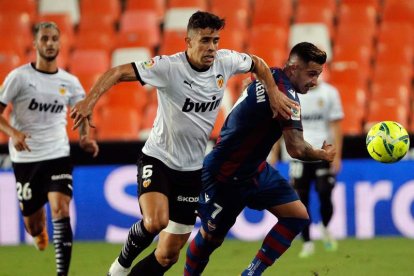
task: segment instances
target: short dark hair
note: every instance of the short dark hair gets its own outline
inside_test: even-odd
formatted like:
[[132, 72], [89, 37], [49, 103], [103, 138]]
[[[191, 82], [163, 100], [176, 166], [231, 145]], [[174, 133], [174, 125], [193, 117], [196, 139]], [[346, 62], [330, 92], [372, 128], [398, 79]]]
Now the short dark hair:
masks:
[[326, 52], [320, 49], [313, 44], [308, 42], [303, 42], [296, 44], [291, 50], [289, 56], [289, 60], [291, 56], [297, 55], [300, 59], [306, 63], [308, 63], [311, 61], [315, 62], [321, 65], [325, 63], [327, 57]]
[[56, 23], [52, 22], [41, 22], [37, 24], [36, 24], [33, 30], [33, 34], [35, 38], [41, 29], [50, 28], [56, 29], [60, 35], [60, 31]]
[[187, 27], [187, 32], [194, 29], [203, 29], [210, 28], [214, 30], [220, 30], [224, 28], [225, 24], [225, 19], [223, 18], [219, 18], [218, 16], [208, 12], [198, 11], [197, 10], [190, 18]]

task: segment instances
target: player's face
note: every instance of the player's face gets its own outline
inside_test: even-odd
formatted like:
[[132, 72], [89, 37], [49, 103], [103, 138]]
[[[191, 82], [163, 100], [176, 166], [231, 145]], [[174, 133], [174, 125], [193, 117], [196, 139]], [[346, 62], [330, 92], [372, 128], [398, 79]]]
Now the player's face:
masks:
[[218, 47], [219, 39], [220, 39], [218, 30], [214, 30], [210, 28], [204, 29], [198, 29], [190, 31], [189, 35], [186, 39], [187, 45], [187, 53], [189, 57], [191, 64], [197, 68], [201, 69], [205, 69], [209, 67], [213, 64], [216, 54]]
[[312, 61], [307, 64], [300, 62], [296, 65], [292, 75], [292, 82], [295, 86], [299, 93], [306, 94], [309, 90], [317, 85], [318, 78], [322, 71], [323, 66], [315, 62]]
[[60, 38], [58, 30], [54, 28], [41, 28], [37, 34], [34, 44], [38, 54], [38, 58], [44, 59], [48, 61], [54, 61], [58, 55], [60, 47]]

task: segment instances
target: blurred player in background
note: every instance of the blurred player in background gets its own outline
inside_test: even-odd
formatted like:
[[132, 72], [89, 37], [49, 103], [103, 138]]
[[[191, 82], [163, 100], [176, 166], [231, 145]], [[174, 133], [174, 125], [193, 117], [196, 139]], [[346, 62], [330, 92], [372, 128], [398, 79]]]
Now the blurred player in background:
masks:
[[[49, 201], [52, 216], [53, 232], [53, 239], [58, 276], [68, 275], [73, 241], [69, 210], [73, 189], [69, 139], [66, 131], [67, 105], [73, 105], [84, 97], [85, 93], [79, 81], [76, 77], [57, 67], [57, 58], [60, 47], [60, 32], [56, 24], [49, 22], [36, 24], [34, 35], [34, 46], [36, 50], [36, 62], [24, 65], [14, 70], [8, 75], [0, 92], [0, 112], [2, 114], [8, 103], [12, 103], [11, 123], [0, 115], [0, 130], [9, 136], [9, 151], [16, 179], [17, 194], [26, 230], [34, 239], [34, 243], [38, 250], [44, 250], [48, 244], [48, 237], [44, 204]], [[89, 139], [88, 125], [82, 124], [80, 128], [80, 147], [96, 156], [98, 152], [96, 141]]]
[[84, 101], [77, 104], [71, 111], [75, 129], [80, 122], [91, 121], [92, 111], [99, 97], [120, 81], [139, 81], [142, 85], [147, 84], [157, 87], [157, 93], [159, 106], [153, 128], [143, 148], [138, 163], [138, 179], [139, 203], [143, 218], [132, 226], [122, 250], [109, 269], [108, 275], [127, 275], [134, 259], [151, 244], [156, 235], [160, 234], [156, 250], [135, 265], [130, 275], [163, 275], [178, 259], [180, 251], [188, 239], [195, 223], [198, 198], [201, 187], [201, 169], [207, 142], [214, 125], [227, 82], [232, 75], [240, 73], [254, 72], [268, 90], [273, 113], [288, 117], [296, 103], [279, 93], [268, 66], [258, 57], [227, 50], [218, 50], [219, 35], [225, 20], [206, 12], [196, 12], [191, 17], [188, 24], [186, 42], [187, 50], [170, 56], [158, 56], [148, 61], [122, 65], [111, 69], [98, 80]]
[[[324, 160], [331, 163], [335, 154], [335, 148], [331, 145], [324, 143], [321, 149], [314, 148], [303, 139], [300, 109], [293, 113], [288, 120], [279, 116], [274, 119], [264, 87], [259, 81], [254, 81], [244, 92], [225, 121], [216, 145], [205, 159], [202, 172], [202, 182], [203, 188], [200, 194], [199, 214], [203, 225], [188, 247], [184, 275], [201, 275], [213, 251], [221, 245], [240, 212], [247, 206], [257, 210], [267, 210], [277, 217], [278, 221], [266, 236], [261, 248], [249, 266], [241, 275], [261, 275], [265, 269], [273, 264], [290, 246], [292, 241], [309, 222], [309, 217], [306, 209], [289, 183], [271, 166], [266, 162], [266, 158], [276, 141], [283, 135], [286, 141], [287, 150], [292, 157], [304, 160]], [[305, 93], [316, 84], [326, 59], [326, 53], [310, 43], [296, 44], [292, 49], [285, 67], [272, 69], [273, 78], [282, 92], [299, 103], [297, 93]]]
[[[344, 116], [339, 94], [336, 88], [322, 80], [320, 80], [315, 88], [310, 89], [309, 93], [299, 96], [302, 110], [301, 113], [305, 140], [315, 147], [319, 147], [326, 141], [332, 143], [336, 148], [337, 152], [334, 159], [331, 163], [325, 161], [309, 162], [305, 162], [298, 160], [291, 160], [289, 166], [289, 177], [301, 200], [309, 210], [309, 195], [313, 182], [320, 201], [320, 213], [322, 221], [322, 227], [321, 229], [324, 247], [329, 251], [335, 251], [337, 248], [337, 243], [330, 233], [327, 228], [333, 213], [332, 192], [336, 182], [336, 174], [340, 172], [341, 168], [342, 147], [343, 137], [341, 127], [341, 121]], [[302, 233], [304, 243], [301, 251], [299, 257], [306, 258], [313, 254], [315, 250], [314, 244], [310, 239], [309, 226], [306, 226]]]

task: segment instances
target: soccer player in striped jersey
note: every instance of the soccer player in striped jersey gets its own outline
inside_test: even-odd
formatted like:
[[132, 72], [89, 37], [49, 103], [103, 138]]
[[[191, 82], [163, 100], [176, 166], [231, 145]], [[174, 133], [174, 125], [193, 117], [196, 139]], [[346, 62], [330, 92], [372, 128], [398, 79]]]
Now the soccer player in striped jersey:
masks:
[[[293, 157], [303, 160], [324, 160], [331, 162], [335, 155], [335, 148], [331, 145], [324, 143], [321, 149], [314, 148], [303, 139], [303, 135], [300, 110], [293, 110], [292, 115], [287, 119], [280, 116], [273, 118], [268, 98], [262, 83], [256, 80], [248, 86], [226, 119], [214, 148], [205, 158], [202, 171], [202, 190], [200, 195], [198, 212], [202, 222], [202, 227], [188, 247], [184, 275], [201, 275], [213, 251], [221, 245], [240, 212], [246, 207], [259, 210], [267, 210], [277, 217], [278, 221], [266, 236], [260, 249], [248, 267], [243, 271], [242, 275], [261, 275], [265, 269], [273, 264], [289, 247], [292, 241], [309, 222], [309, 217], [306, 209], [289, 183], [271, 166], [266, 162], [266, 158], [276, 141], [283, 135], [288, 153]], [[285, 67], [272, 69], [272, 75], [280, 91], [299, 104], [298, 93], [305, 93], [316, 84], [326, 58], [326, 53], [310, 43], [304, 42], [293, 46]]]
[[116, 83], [122, 81], [138, 81], [142, 84], [148, 84], [157, 88], [158, 108], [155, 122], [138, 162], [138, 179], [139, 203], [143, 217], [131, 227], [126, 241], [119, 255], [110, 267], [108, 275], [127, 275], [134, 259], [146, 248], [150, 245], [156, 235], [160, 234], [156, 250], [135, 265], [130, 275], [163, 275], [178, 259], [180, 251], [188, 239], [195, 223], [198, 198], [201, 187], [201, 169], [209, 136], [213, 128], [227, 82], [233, 74], [254, 72], [268, 90], [273, 113], [290, 117], [291, 109], [297, 104], [279, 92], [268, 67], [259, 57], [224, 49], [218, 50], [221, 29], [224, 27], [224, 20], [210, 13], [200, 11], [193, 14], [189, 20], [186, 41], [187, 50], [170, 56], [158, 56], [147, 61], [121, 65], [104, 73], [94, 86], [86, 98], [71, 110], [75, 128], [79, 123], [90, 120], [93, 108], [100, 96]]
[[[16, 180], [17, 193], [26, 231], [34, 238], [35, 246], [40, 250], [44, 250], [48, 244], [48, 237], [44, 204], [48, 201], [51, 208], [57, 275], [62, 276], [68, 275], [72, 249], [73, 236], [70, 221], [69, 206], [72, 196], [72, 165], [70, 159], [70, 148], [68, 136], [66, 131], [67, 119], [67, 105], [73, 105], [84, 98], [85, 93], [77, 77], [57, 67], [57, 58], [60, 46], [60, 33], [56, 24], [52, 22], [44, 22], [36, 25], [34, 35], [34, 45], [36, 49], [36, 62], [27, 64], [13, 70], [6, 78], [0, 93], [0, 115], [9, 103], [13, 106], [10, 124], [4, 117], [0, 116], [0, 130], [9, 136], [9, 151]], [[88, 135], [88, 127], [85, 123], [80, 128], [80, 147], [96, 156], [99, 150], [96, 141], [90, 139]]]

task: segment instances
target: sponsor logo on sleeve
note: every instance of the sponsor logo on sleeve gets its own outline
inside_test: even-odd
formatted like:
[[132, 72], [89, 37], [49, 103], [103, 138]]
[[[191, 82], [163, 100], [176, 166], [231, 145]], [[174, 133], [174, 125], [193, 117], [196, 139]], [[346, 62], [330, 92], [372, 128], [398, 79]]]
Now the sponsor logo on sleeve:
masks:
[[145, 69], [149, 69], [153, 67], [155, 65], [155, 61], [154, 59], [150, 59], [150, 60], [145, 61], [141, 63], [142, 68], [145, 70]]
[[299, 121], [300, 119], [301, 114], [300, 107], [300, 105], [297, 109], [293, 108], [291, 108], [292, 113], [291, 118], [291, 120]]

